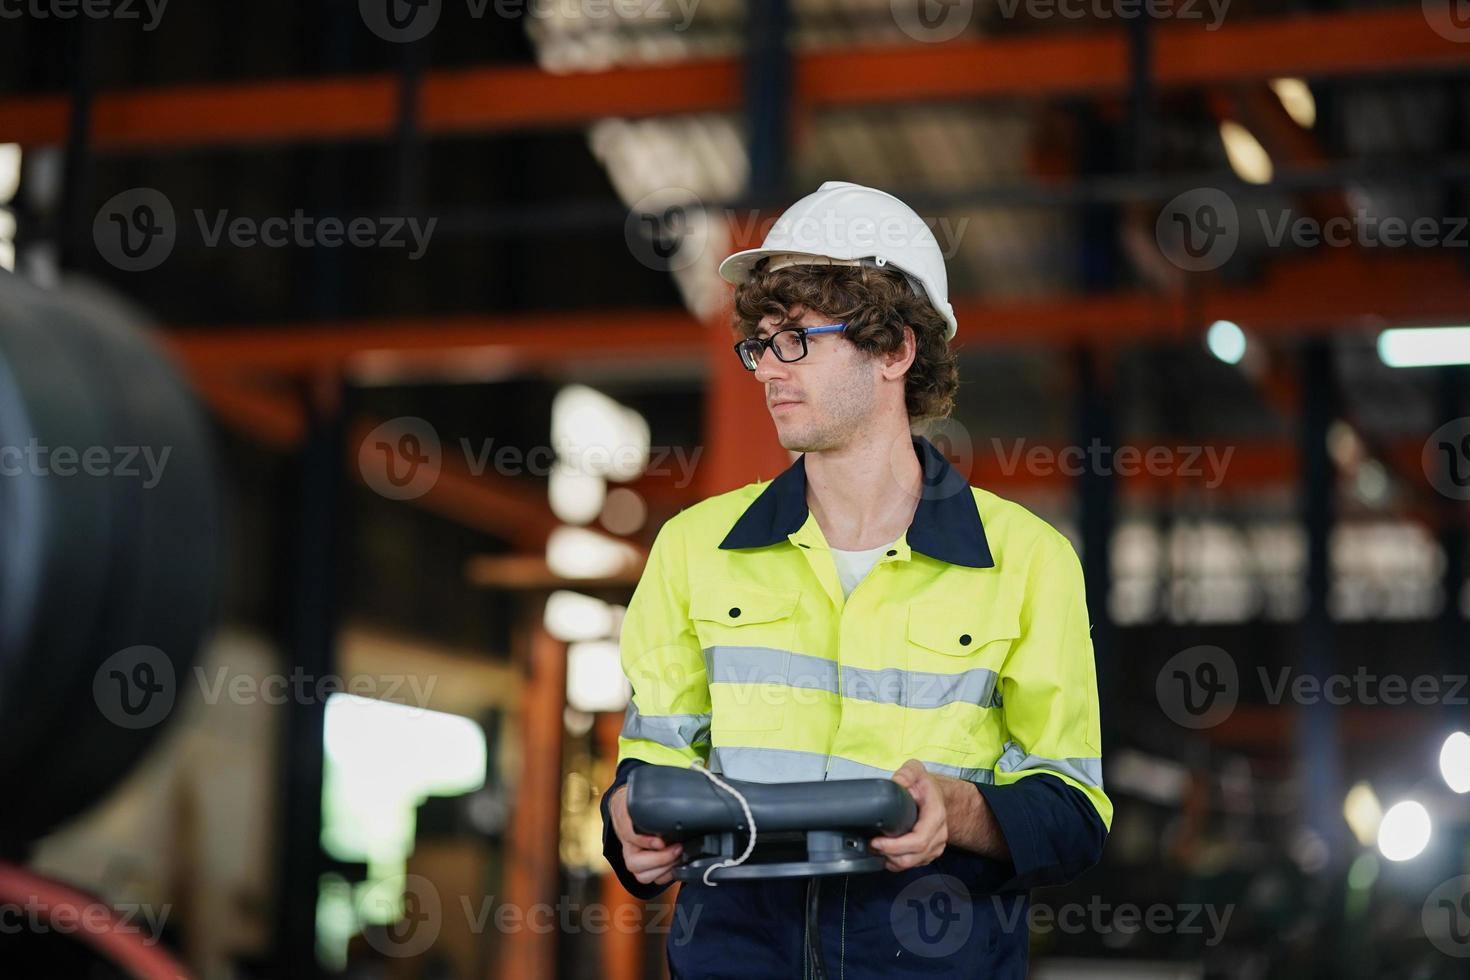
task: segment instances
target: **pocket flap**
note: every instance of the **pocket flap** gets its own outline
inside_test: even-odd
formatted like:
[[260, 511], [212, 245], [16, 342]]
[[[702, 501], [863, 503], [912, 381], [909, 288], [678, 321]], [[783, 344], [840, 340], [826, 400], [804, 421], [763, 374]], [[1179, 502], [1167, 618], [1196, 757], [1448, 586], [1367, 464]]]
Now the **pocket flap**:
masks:
[[968, 657], [993, 641], [1020, 637], [1019, 614], [1016, 608], [996, 608], [986, 609], [966, 608], [963, 604], [945, 601], [930, 601], [911, 604], [909, 613], [908, 638], [911, 643], [951, 656]]
[[697, 587], [690, 600], [690, 615], [692, 619], [709, 621], [732, 627], [770, 622], [790, 618], [800, 597], [798, 592], [781, 592], [758, 589], [749, 586], [724, 583]]

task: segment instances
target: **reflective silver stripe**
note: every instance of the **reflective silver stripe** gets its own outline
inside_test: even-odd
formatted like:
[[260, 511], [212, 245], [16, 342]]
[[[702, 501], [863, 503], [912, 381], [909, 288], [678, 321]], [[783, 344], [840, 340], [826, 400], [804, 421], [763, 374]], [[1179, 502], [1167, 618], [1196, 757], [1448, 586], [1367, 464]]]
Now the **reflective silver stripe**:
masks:
[[994, 782], [994, 773], [992, 769], [976, 768], [965, 768], [944, 764], [925, 761], [924, 766], [929, 772], [977, 783], [990, 784]]
[[897, 668], [872, 669], [847, 667], [842, 671], [842, 695], [850, 698], [923, 709], [936, 708], [955, 702], [962, 702], [990, 708], [997, 682], [997, 674], [990, 669], [978, 668], [954, 674], [902, 670]]
[[[829, 779], [870, 778], [874, 777], [889, 778], [894, 771], [868, 765], [839, 757], [833, 757]], [[972, 782], [989, 783], [993, 782], [993, 770], [977, 768], [965, 768], [929, 761], [922, 761], [926, 771]]]
[[823, 691], [834, 694], [838, 693], [838, 680], [839, 670], [836, 662], [824, 658], [803, 654], [791, 653], [789, 671], [786, 683], [791, 687]]
[[997, 770], [1009, 773], [1031, 770], [1047, 770], [1065, 775], [1087, 786], [1102, 788], [1101, 758], [1072, 758], [1057, 760], [1028, 754], [1016, 743], [1008, 742], [1002, 755], [995, 766]]
[[839, 671], [838, 663], [824, 658], [766, 647], [718, 646], [703, 649], [709, 683], [774, 684], [829, 692], [853, 699], [924, 709], [960, 702], [992, 707], [996, 698], [997, 674], [988, 668], [977, 668], [954, 674], [912, 671], [895, 668], [870, 669], [847, 666]]
[[892, 771], [841, 757], [833, 756], [830, 760], [830, 769], [825, 778], [838, 780], [866, 778], [887, 778], [892, 775]]
[[640, 713], [635, 703], [629, 702], [621, 734], [625, 738], [651, 741], [673, 749], [685, 749], [710, 741], [711, 714], [706, 713], [647, 716]]
[[773, 648], [740, 646], [716, 646], [703, 649], [709, 683], [771, 684], [824, 691], [836, 694], [838, 689], [838, 664], [827, 659]]
[[717, 746], [711, 749], [710, 762], [711, 769], [730, 778], [762, 783], [779, 783], [824, 780], [827, 758], [825, 754], [778, 749]]
[[[891, 777], [894, 771], [837, 756], [794, 750], [744, 747], [717, 746], [711, 750], [710, 763], [713, 770], [734, 779], [763, 783], [771, 783]], [[988, 769], [972, 769], [925, 761], [924, 766], [930, 772], [981, 783], [993, 783], [993, 772]]]
[[770, 684], [786, 684], [789, 665], [793, 654], [788, 651], [764, 647], [744, 646], [716, 646], [703, 649], [709, 683]]

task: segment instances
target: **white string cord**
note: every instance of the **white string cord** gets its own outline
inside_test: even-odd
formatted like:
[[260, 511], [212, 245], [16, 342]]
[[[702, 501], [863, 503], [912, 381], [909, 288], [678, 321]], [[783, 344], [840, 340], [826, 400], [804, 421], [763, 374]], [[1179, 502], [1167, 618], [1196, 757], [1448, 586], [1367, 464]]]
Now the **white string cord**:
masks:
[[714, 784], [734, 797], [741, 807], [747, 823], [749, 838], [747, 845], [743, 853], [735, 859], [716, 862], [707, 868], [703, 876], [704, 884], [717, 888], [717, 883], [710, 881], [710, 874], [720, 868], [737, 866], [746, 861], [754, 849], [756, 837], [756, 829], [752, 811], [743, 795], [703, 765], [702, 760], [696, 759], [690, 764], [692, 768], [708, 777]]

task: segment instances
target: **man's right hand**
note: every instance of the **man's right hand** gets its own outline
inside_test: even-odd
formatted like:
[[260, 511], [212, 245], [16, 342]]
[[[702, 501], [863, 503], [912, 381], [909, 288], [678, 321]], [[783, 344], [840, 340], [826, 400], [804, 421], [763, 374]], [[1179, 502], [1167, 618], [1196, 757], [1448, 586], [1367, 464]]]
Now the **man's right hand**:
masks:
[[627, 810], [626, 797], [627, 787], [623, 786], [616, 791], [608, 803], [614, 830], [623, 846], [623, 854], [626, 866], [640, 883], [667, 884], [673, 880], [672, 873], [682, 853], [682, 843], [666, 844], [661, 837], [636, 833]]

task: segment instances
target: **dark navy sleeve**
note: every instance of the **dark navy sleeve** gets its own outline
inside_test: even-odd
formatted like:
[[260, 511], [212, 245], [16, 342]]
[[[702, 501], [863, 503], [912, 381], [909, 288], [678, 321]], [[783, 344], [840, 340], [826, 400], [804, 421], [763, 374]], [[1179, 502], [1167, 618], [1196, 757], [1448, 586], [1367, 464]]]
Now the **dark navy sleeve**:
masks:
[[667, 888], [667, 884], [661, 885], [640, 883], [626, 867], [621, 843], [613, 829], [609, 811], [609, 802], [612, 795], [627, 782], [629, 775], [635, 768], [649, 764], [640, 759], [626, 759], [618, 765], [614, 779], [602, 797], [600, 807], [603, 823], [603, 854], [609, 862], [623, 887], [635, 897], [647, 900], [656, 896]]
[[1086, 795], [1053, 775], [1036, 774], [1005, 785], [975, 784], [993, 813], [1011, 853], [1010, 876], [996, 891], [1022, 890], [1070, 882], [1099, 861], [1107, 834], [1106, 826]]

